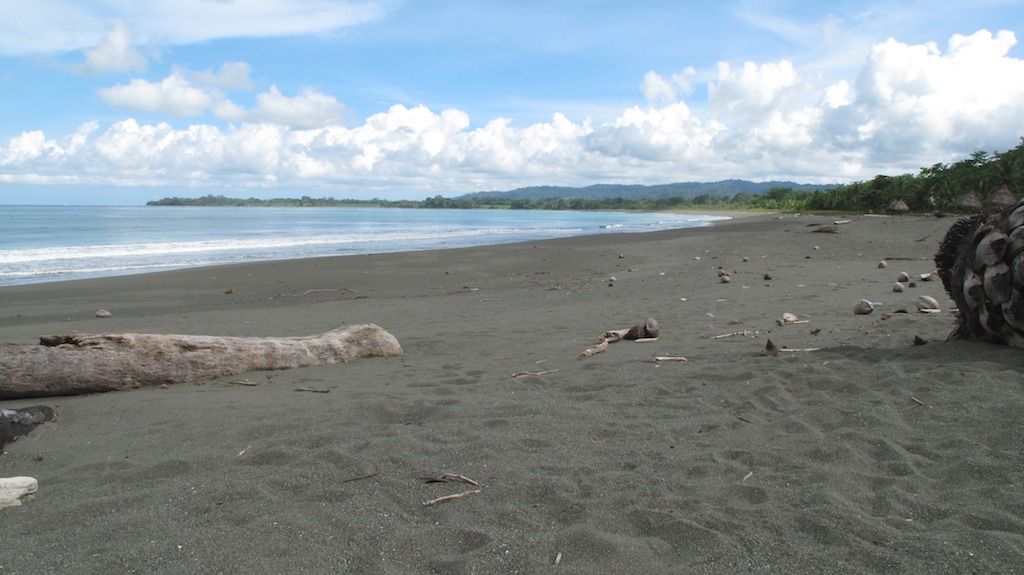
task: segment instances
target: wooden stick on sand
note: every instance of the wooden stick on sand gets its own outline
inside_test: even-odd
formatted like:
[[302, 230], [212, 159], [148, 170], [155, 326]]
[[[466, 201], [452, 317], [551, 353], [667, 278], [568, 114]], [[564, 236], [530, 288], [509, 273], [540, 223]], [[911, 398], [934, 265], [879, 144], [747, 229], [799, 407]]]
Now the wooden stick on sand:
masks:
[[456, 494], [445, 496], [430, 500], [422, 503], [423, 506], [431, 506], [440, 503], [462, 498], [469, 495], [482, 493], [480, 492], [483, 490], [477, 489]]

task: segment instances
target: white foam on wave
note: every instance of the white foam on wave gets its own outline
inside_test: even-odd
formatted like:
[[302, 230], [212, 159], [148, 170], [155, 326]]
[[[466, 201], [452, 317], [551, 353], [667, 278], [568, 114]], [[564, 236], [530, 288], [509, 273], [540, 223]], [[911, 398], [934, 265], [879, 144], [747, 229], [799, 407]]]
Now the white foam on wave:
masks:
[[[208, 252], [257, 251], [308, 246], [338, 246], [373, 242], [391, 244], [401, 244], [409, 242], [481, 236], [503, 236], [524, 234], [524, 230], [512, 228], [482, 228], [476, 229], [421, 232], [404, 232], [249, 238], [238, 238], [177, 242], [165, 242], [51, 247], [14, 250], [0, 250], [0, 265], [5, 265], [62, 260], [78, 260], [84, 258], [116, 258], [210, 253]], [[579, 229], [549, 228], [529, 230], [530, 233], [559, 235], [579, 232]]]

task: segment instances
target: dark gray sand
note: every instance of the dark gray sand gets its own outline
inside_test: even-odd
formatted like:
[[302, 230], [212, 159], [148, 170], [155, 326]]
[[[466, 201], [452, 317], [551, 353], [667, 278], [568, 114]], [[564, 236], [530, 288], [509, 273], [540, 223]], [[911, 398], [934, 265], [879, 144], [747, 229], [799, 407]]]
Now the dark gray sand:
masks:
[[[901, 294], [890, 291], [899, 270], [918, 277], [933, 270], [932, 257], [952, 218], [852, 217], [833, 234], [812, 231], [838, 217], [747, 217], [708, 228], [637, 235], [608, 235], [471, 249], [277, 262], [0, 289], [0, 341], [34, 343], [40, 335], [80, 332], [128, 332], [255, 336], [301, 336], [355, 323], [377, 323], [398, 337], [407, 356], [93, 395], [1, 402], [0, 407], [53, 405], [59, 417], [7, 446], [0, 460], [0, 477], [27, 475], [40, 480], [34, 501], [0, 511], [0, 573], [203, 573], [525, 573], [1024, 573], [1024, 381], [1021, 351], [982, 343], [944, 341], [955, 320], [939, 281], [919, 281]], [[604, 330], [628, 328], [650, 316], [660, 321], [661, 337], [651, 344], [620, 341], [594, 357], [578, 358]], [[918, 313], [913, 302], [918, 295], [934, 296], [944, 308], [937, 314]], [[883, 303], [871, 315], [852, 314], [860, 298]], [[480, 484], [424, 481], [445, 473], [462, 475]], [[783, 350], [775, 358], [760, 355], [769, 338]], [[424, 501], [475, 490], [461, 498], [424, 506]], [[809, 323], [778, 325], [786, 311]], [[654, 356], [686, 357], [688, 361], [655, 363]], [[716, 271], [721, 265], [733, 278], [722, 284]], [[329, 393], [299, 392], [300, 387], [327, 388]]]

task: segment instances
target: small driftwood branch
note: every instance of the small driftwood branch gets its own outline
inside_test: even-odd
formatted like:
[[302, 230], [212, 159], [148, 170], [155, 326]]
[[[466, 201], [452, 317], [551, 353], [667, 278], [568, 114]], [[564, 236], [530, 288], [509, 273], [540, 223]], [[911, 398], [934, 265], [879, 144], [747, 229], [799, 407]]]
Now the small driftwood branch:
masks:
[[41, 338], [41, 345], [0, 343], [0, 399], [69, 395], [110, 391], [134, 387], [196, 381], [234, 375], [255, 370], [272, 370], [342, 363], [359, 358], [403, 355], [403, 350], [394, 336], [376, 325], [364, 324], [334, 330], [318, 335], [299, 337], [231, 337], [161, 334], [78, 334], [47, 336]]
[[528, 371], [519, 372], [512, 374], [512, 378], [515, 378], [529, 376], [537, 377], [548, 374], [555, 373], [559, 371], [559, 369], [551, 369], [553, 370], [538, 371], [534, 372]]
[[311, 293], [333, 293], [341, 291], [346, 291], [351, 293], [358, 294], [359, 293], [354, 290], [347, 288], [329, 289], [326, 288], [322, 289], [312, 289], [306, 290], [300, 293], [287, 293], [279, 294], [278, 298], [279, 297], [288, 296], [299, 297], [307, 295]]
[[723, 339], [733, 337], [744, 337], [749, 336], [756, 337], [760, 335], [761, 331], [751, 330], [742, 330], [744, 331], [739, 331], [712, 336], [711, 339]]
[[770, 339], [768, 339], [764, 348], [759, 355], [773, 357], [777, 356], [782, 352], [794, 353], [799, 352], [812, 352], [820, 350], [822, 348], [781, 348]]
[[655, 356], [654, 359], [655, 362], [688, 362], [688, 359], [686, 357], [678, 356]]
[[381, 472], [373, 472], [359, 476], [349, 478], [341, 481], [342, 483], [346, 483], [358, 481], [368, 479], [376, 476]]
[[605, 331], [599, 337], [599, 344], [590, 348], [585, 349], [578, 357], [583, 358], [590, 357], [607, 350], [609, 344], [625, 339], [632, 340], [639, 342], [649, 342], [656, 341], [659, 335], [660, 330], [658, 322], [652, 318], [647, 318], [644, 322], [630, 328]]
[[422, 503], [423, 506], [431, 506], [440, 503], [462, 498], [466, 496], [480, 493], [483, 490], [477, 489], [475, 490], [467, 491], [460, 493], [441, 497], [427, 501]]
[[427, 483], [448, 483], [454, 481], [460, 481], [477, 487], [480, 485], [478, 482], [463, 475], [446, 472], [436, 476], [424, 476], [420, 478]]

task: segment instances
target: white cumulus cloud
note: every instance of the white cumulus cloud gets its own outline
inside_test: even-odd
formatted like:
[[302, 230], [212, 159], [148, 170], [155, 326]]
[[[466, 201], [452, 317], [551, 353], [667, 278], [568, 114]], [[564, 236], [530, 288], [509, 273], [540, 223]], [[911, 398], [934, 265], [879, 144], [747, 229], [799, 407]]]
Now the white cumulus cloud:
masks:
[[110, 22], [110, 30], [108, 34], [96, 47], [85, 50], [86, 62], [77, 68], [79, 72], [87, 74], [100, 74], [108, 72], [137, 72], [145, 70], [148, 63], [146, 57], [137, 49], [131, 32], [123, 21], [118, 18]]
[[234, 89], [250, 90], [256, 88], [251, 78], [251, 68], [248, 63], [239, 61], [223, 63], [217, 72], [204, 71], [184, 71], [196, 85], [227, 90]]
[[649, 105], [656, 106], [671, 104], [680, 97], [690, 95], [693, 91], [692, 77], [697, 73], [693, 67], [687, 67], [681, 72], [674, 74], [669, 78], [665, 78], [653, 71], [646, 72], [640, 88]]
[[209, 91], [196, 87], [179, 73], [174, 73], [159, 82], [151, 82], [141, 79], [133, 79], [129, 83], [100, 89], [97, 94], [110, 105], [121, 109], [151, 113], [160, 113], [177, 117], [197, 116], [202, 114], [214, 103], [214, 97]]
[[693, 102], [695, 71], [685, 70], [666, 79], [652, 71], [644, 77], [637, 97], [648, 102], [622, 110], [614, 120], [597, 124], [554, 111], [548, 120], [520, 127], [513, 118], [486, 118], [475, 124], [464, 110], [395, 105], [348, 127], [341, 120], [346, 106], [334, 96], [308, 87], [288, 96], [273, 85], [256, 95], [252, 107], [244, 107], [227, 98], [231, 90], [253, 88], [248, 65], [235, 62], [202, 74], [178, 68], [160, 82], [137, 80], [100, 91], [105, 101], [124, 109], [187, 117], [206, 115], [229, 124], [199, 123], [178, 127], [169, 122], [142, 123], [129, 117], [101, 129], [94, 122], [63, 138], [52, 138], [40, 131], [24, 131], [0, 147], [1, 181], [43, 182], [77, 180], [113, 184], [128, 180], [163, 185], [285, 186], [329, 189], [332, 195], [377, 194], [379, 189], [433, 194], [545, 184], [583, 185], [596, 182], [658, 183], [715, 178], [782, 179], [826, 183], [917, 171], [921, 166], [962, 158], [976, 149], [1005, 150], [1017, 145], [1024, 122], [1024, 61], [1009, 55], [1017, 39], [1011, 31], [953, 36], [944, 50], [933, 44], [907, 44], [893, 39], [873, 45], [857, 75], [827, 84], [790, 61], [720, 63], [707, 84], [707, 101]]
[[310, 88], [303, 89], [296, 96], [286, 96], [274, 85], [256, 96], [256, 105], [249, 110], [227, 98], [227, 88], [253, 89], [249, 67], [245, 62], [230, 62], [223, 64], [218, 72], [197, 72], [177, 67], [161, 81], [155, 82], [136, 78], [127, 83], [99, 89], [98, 96], [112, 107], [131, 111], [163, 114], [174, 117], [194, 117], [209, 113], [223, 120], [233, 122], [262, 122], [279, 124], [298, 129], [321, 127], [341, 123], [345, 108], [336, 98]]
[[299, 94], [293, 97], [283, 96], [276, 86], [271, 86], [269, 91], [257, 95], [257, 106], [248, 114], [255, 120], [270, 122], [301, 128], [319, 127], [341, 122], [345, 108], [336, 98], [308, 88], [303, 89]]
[[1024, 61], [1007, 55], [1017, 39], [1012, 31], [1000, 31], [995, 35], [983, 30], [968, 36], [954, 35], [944, 53], [935, 44], [909, 45], [892, 39], [874, 46], [856, 81], [854, 97], [849, 103], [829, 110], [823, 127], [829, 130], [821, 138], [839, 144], [861, 148], [875, 161], [884, 161], [886, 157], [904, 161], [927, 154], [942, 156], [967, 148], [977, 149], [987, 142], [1015, 142], [1024, 126]]

